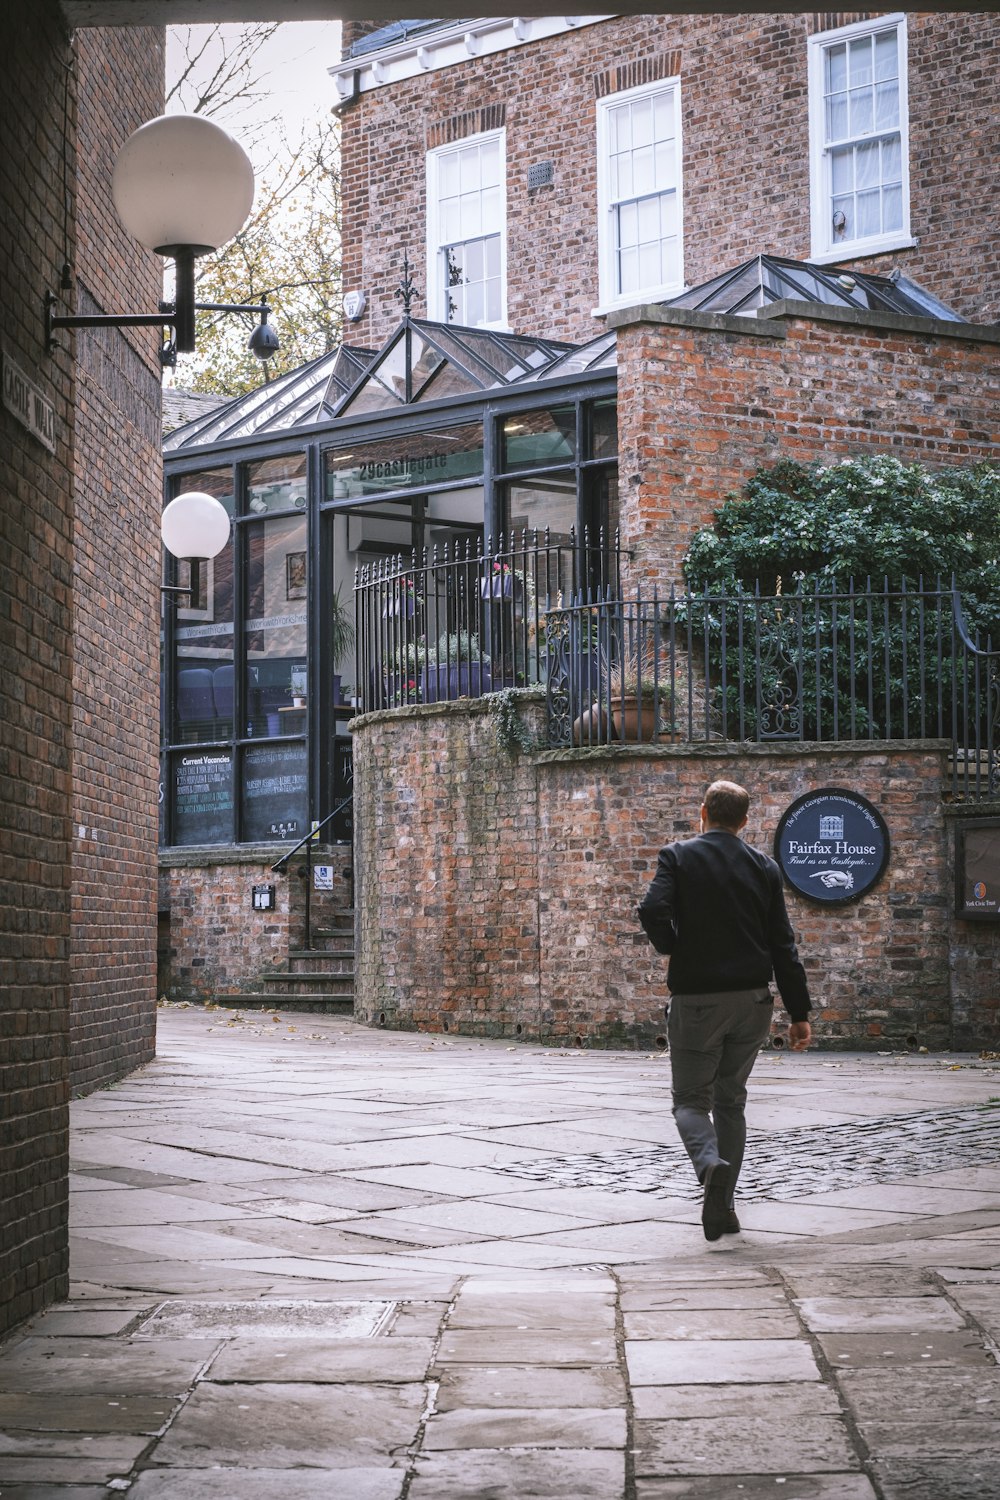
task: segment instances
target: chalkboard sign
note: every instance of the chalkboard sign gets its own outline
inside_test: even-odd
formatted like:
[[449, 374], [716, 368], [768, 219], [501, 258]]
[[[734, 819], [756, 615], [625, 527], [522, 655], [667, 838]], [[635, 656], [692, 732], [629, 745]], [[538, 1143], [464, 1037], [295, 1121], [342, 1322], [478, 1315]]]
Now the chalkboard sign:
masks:
[[1000, 920], [1000, 819], [978, 819], [957, 825], [956, 912], [959, 917], [972, 920]]
[[775, 856], [789, 885], [808, 899], [822, 905], [846, 904], [863, 896], [881, 876], [888, 862], [890, 847], [888, 828], [877, 809], [865, 797], [843, 789], [829, 788], [811, 792], [797, 799], [782, 815], [775, 837]]
[[177, 844], [214, 844], [231, 842], [233, 836], [232, 823], [233, 802], [232, 759], [230, 750], [199, 750], [175, 755], [173, 763], [174, 787], [174, 837]]
[[297, 840], [307, 832], [307, 764], [305, 747], [300, 744], [257, 745], [246, 750], [244, 760], [244, 838], [248, 841]]

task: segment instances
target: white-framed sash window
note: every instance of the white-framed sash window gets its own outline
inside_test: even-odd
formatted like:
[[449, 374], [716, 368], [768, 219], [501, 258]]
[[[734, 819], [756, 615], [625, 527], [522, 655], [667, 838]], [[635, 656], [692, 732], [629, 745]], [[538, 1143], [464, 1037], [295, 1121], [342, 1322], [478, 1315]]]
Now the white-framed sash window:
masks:
[[815, 35], [809, 41], [810, 136], [813, 258], [827, 260], [880, 252], [911, 244], [909, 213], [907, 47], [905, 15], [896, 15]]
[[488, 132], [430, 151], [427, 156], [427, 281], [429, 314], [432, 319], [467, 326], [506, 328], [506, 234], [505, 131]]
[[683, 283], [682, 172], [680, 85], [678, 78], [614, 94], [597, 101], [597, 125], [600, 288], [601, 307], [619, 306], [681, 291]]

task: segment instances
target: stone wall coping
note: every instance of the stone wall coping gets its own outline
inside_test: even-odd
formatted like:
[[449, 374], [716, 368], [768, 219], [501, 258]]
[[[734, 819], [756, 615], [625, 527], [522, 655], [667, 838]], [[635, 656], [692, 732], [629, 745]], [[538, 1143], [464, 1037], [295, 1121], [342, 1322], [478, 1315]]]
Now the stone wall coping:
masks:
[[[288, 852], [288, 843], [269, 844], [241, 845], [174, 846], [160, 849], [158, 859], [159, 869], [188, 868], [205, 868], [218, 866], [274, 864]], [[314, 855], [351, 847], [347, 844], [326, 845], [317, 844], [312, 847]]]
[[944, 818], [955, 820], [983, 818], [1000, 818], [1000, 800], [971, 803], [943, 803], [941, 810]]
[[[462, 697], [454, 700], [441, 700], [430, 703], [408, 704], [367, 711], [354, 717], [351, 721], [351, 732], [377, 724], [437, 716], [441, 714], [452, 715], [470, 715], [489, 712], [490, 699], [498, 694], [490, 694], [477, 698]], [[545, 688], [518, 688], [511, 690], [516, 693], [518, 701], [526, 704], [546, 702]]]
[[739, 758], [787, 759], [811, 755], [826, 759], [847, 755], [862, 759], [873, 755], [950, 754], [953, 742], [943, 739], [913, 739], [904, 741], [890, 740], [841, 741], [723, 742], [713, 743], [691, 742], [618, 744], [584, 749], [568, 748], [543, 751], [533, 757], [540, 765], [573, 761], [586, 762], [642, 758], [728, 760]]
[[768, 306], [768, 318], [714, 313], [649, 304], [617, 310], [607, 315], [607, 324], [611, 329], [643, 324], [696, 328], [763, 337], [786, 338], [785, 322], [792, 319], [841, 324], [862, 328], [908, 333], [922, 337], [949, 338], [989, 344], [1000, 344], [1000, 324], [972, 324], [928, 317], [919, 317], [879, 310], [850, 308], [797, 299], [781, 299]]

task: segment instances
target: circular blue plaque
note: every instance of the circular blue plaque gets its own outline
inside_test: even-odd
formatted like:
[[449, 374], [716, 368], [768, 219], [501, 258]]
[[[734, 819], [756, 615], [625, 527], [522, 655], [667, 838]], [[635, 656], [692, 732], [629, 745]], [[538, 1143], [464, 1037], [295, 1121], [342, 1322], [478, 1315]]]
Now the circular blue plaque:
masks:
[[862, 897], [881, 877], [889, 861], [890, 841], [888, 829], [879, 811], [863, 796], [843, 789], [825, 788], [802, 795], [782, 815], [775, 835], [774, 854], [788, 884], [808, 899], [822, 905], [846, 904]]

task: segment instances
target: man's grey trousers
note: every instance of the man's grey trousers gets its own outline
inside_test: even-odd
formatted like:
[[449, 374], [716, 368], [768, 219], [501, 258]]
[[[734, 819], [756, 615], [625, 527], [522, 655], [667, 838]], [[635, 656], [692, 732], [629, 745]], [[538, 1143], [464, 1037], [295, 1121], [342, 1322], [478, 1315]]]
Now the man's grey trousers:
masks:
[[774, 1005], [769, 989], [763, 988], [695, 995], [672, 995], [669, 1008], [668, 1033], [672, 1080], [673, 1112], [678, 1130], [701, 1182], [707, 1168], [721, 1160], [730, 1164], [733, 1190], [743, 1161], [746, 1139], [745, 1110], [747, 1083], [758, 1053], [770, 1031]]

